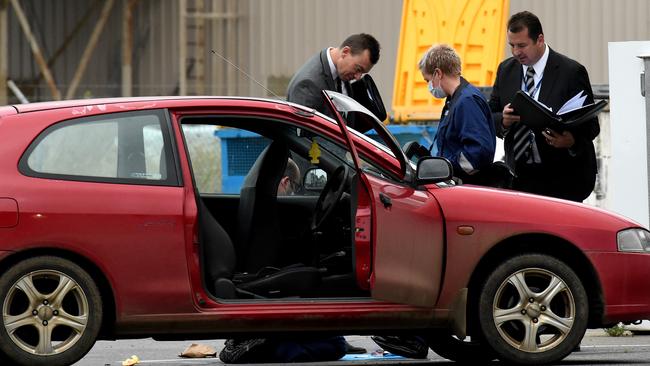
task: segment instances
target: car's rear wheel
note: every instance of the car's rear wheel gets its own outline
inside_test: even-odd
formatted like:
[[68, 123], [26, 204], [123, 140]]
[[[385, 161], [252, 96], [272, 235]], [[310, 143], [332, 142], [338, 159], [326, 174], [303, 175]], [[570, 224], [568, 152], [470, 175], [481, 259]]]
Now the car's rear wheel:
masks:
[[499, 358], [508, 362], [522, 364], [538, 364], [553, 363], [567, 356], [579, 343], [586, 330], [588, 318], [588, 302], [585, 290], [579, 278], [568, 265], [551, 256], [539, 254], [528, 254], [512, 258], [499, 265], [488, 277], [481, 291], [479, 302], [479, 316], [480, 326], [487, 342], [496, 353]]
[[474, 365], [486, 363], [496, 358], [493, 351], [484, 343], [485, 341], [476, 337], [472, 339], [466, 338], [462, 340], [451, 334], [446, 331], [438, 331], [427, 335], [427, 341], [430, 348], [438, 355], [447, 359], [457, 362], [470, 364]]
[[0, 349], [13, 365], [69, 365], [77, 361], [90, 350], [94, 343], [100, 328], [102, 316], [102, 303], [99, 291], [89, 274], [80, 267], [68, 260], [50, 256], [40, 256], [21, 261], [0, 276], [0, 299], [2, 299], [2, 317], [3, 323], [0, 329]]

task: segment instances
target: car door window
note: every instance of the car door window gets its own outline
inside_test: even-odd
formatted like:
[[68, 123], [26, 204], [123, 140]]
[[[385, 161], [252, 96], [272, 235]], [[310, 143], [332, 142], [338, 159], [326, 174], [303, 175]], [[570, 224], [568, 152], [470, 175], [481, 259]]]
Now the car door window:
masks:
[[270, 140], [256, 133], [243, 129], [215, 124], [183, 124], [182, 127], [190, 158], [195, 182], [200, 194], [239, 194], [244, 178], [260, 154], [270, 142]]
[[124, 113], [70, 120], [48, 127], [31, 145], [21, 160], [20, 169], [26, 175], [49, 178], [88, 181], [162, 185], [178, 185], [173, 162], [167, 126], [161, 112], [146, 112]]
[[[231, 121], [221, 121], [217, 124], [209, 124], [183, 123], [182, 128], [189, 153], [195, 182], [200, 194], [239, 194], [240, 190], [245, 178], [260, 155], [273, 139], [265, 136], [261, 133], [255, 132], [256, 128], [244, 128], [234, 127], [240, 125], [236, 119]], [[343, 147], [319, 136], [307, 135], [298, 128], [284, 125], [285, 134], [294, 138], [297, 144], [302, 144], [302, 152], [290, 147], [290, 157], [297, 166], [300, 175], [298, 179], [292, 178], [292, 195], [318, 195], [321, 191], [317, 189], [303, 189], [304, 178], [309, 170], [319, 165], [318, 159], [310, 156], [309, 150], [314, 146], [321, 150], [318, 154], [326, 154], [337, 160], [346, 161], [348, 165], [352, 167], [352, 162], [349, 152]], [[306, 136], [301, 137], [301, 133]]]

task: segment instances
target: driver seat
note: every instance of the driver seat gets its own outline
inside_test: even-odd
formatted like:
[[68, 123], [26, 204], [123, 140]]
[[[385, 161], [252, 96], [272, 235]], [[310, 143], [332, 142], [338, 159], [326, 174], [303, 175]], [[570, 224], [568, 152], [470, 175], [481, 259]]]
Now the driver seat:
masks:
[[298, 296], [308, 294], [321, 284], [321, 273], [316, 267], [307, 267], [301, 264], [292, 265], [281, 269], [266, 267], [254, 273], [235, 273], [237, 258], [233, 244], [228, 234], [209, 211], [201, 198], [197, 194], [197, 210], [199, 226], [199, 240], [201, 248], [201, 257], [206, 289], [216, 297], [220, 299], [255, 298]]
[[239, 255], [237, 268], [247, 272], [255, 272], [267, 266], [278, 266], [281, 260], [278, 256], [281, 239], [280, 224], [278, 215], [277, 194], [278, 186], [284, 174], [289, 156], [289, 147], [282, 141], [274, 140], [260, 154], [246, 176], [241, 187], [238, 211], [238, 245], [236, 249]]

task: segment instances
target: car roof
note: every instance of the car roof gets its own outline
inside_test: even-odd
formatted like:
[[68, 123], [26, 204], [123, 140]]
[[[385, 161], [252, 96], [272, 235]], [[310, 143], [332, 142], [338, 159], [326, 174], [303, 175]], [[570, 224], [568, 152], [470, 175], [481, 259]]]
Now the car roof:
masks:
[[129, 97], [109, 98], [79, 99], [59, 101], [52, 101], [23, 104], [17, 104], [0, 107], [0, 116], [10, 114], [25, 113], [64, 108], [84, 107], [85, 106], [112, 104], [162, 101], [183, 100], [199, 100], [203, 99], [228, 100], [235, 100], [262, 101], [274, 103], [287, 103], [281, 100], [261, 98], [226, 96], [150, 96], [146, 97]]

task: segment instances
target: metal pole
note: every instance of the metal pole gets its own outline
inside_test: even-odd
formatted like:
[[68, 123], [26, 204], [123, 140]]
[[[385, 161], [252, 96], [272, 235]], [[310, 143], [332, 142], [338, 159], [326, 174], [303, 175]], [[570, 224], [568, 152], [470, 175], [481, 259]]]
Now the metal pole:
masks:
[[186, 19], [187, 5], [186, 0], [178, 0], [179, 10], [179, 57], [179, 96], [187, 95], [186, 63], [187, 53], [187, 38]]
[[[205, 36], [205, 18], [194, 18], [195, 31], [194, 29], [195, 37], [195, 45], [194, 52], [195, 66], [194, 66], [196, 78], [194, 86], [194, 92], [198, 95], [205, 95], [205, 55], [207, 54]], [[195, 13], [199, 14], [205, 11], [205, 4], [204, 0], [195, 0]]]
[[123, 26], [122, 49], [122, 97], [128, 97], [132, 96], [132, 58], [133, 36], [133, 8], [137, 0], [129, 0], [128, 3], [124, 3], [123, 14]]
[[6, 81], [7, 85], [22, 104], [28, 104], [29, 100], [26, 98], [22, 92], [13, 81], [13, 80], [10, 79]]
[[41, 52], [38, 43], [33, 34], [23, 11], [18, 0], [10, 0], [20, 24], [27, 38], [36, 61], [43, 74], [52, 94], [53, 99], [60, 100], [61, 96], [53, 77]]
[[0, 105], [6, 105], [8, 102], [6, 85], [8, 76], [8, 39], [7, 32], [8, 28], [7, 23], [7, 7], [8, 3], [4, 0], [0, 0]]
[[[233, 18], [226, 18], [225, 21], [226, 41], [225, 48], [227, 57], [231, 59], [236, 64], [241, 65], [241, 63], [237, 56], [237, 37], [236, 33], [237, 29], [237, 17]], [[237, 95], [237, 75], [234, 69], [229, 67], [226, 76], [226, 95]], [[226, 12], [230, 14], [236, 13], [236, 1], [228, 0], [226, 2], [227, 7]]]
[[644, 61], [644, 72], [641, 79], [641, 93], [645, 99], [646, 128], [646, 142], [647, 146], [646, 153], [646, 159], [648, 179], [647, 185], [648, 191], [648, 207], [650, 207], [650, 55], [643, 55], [638, 57]]

